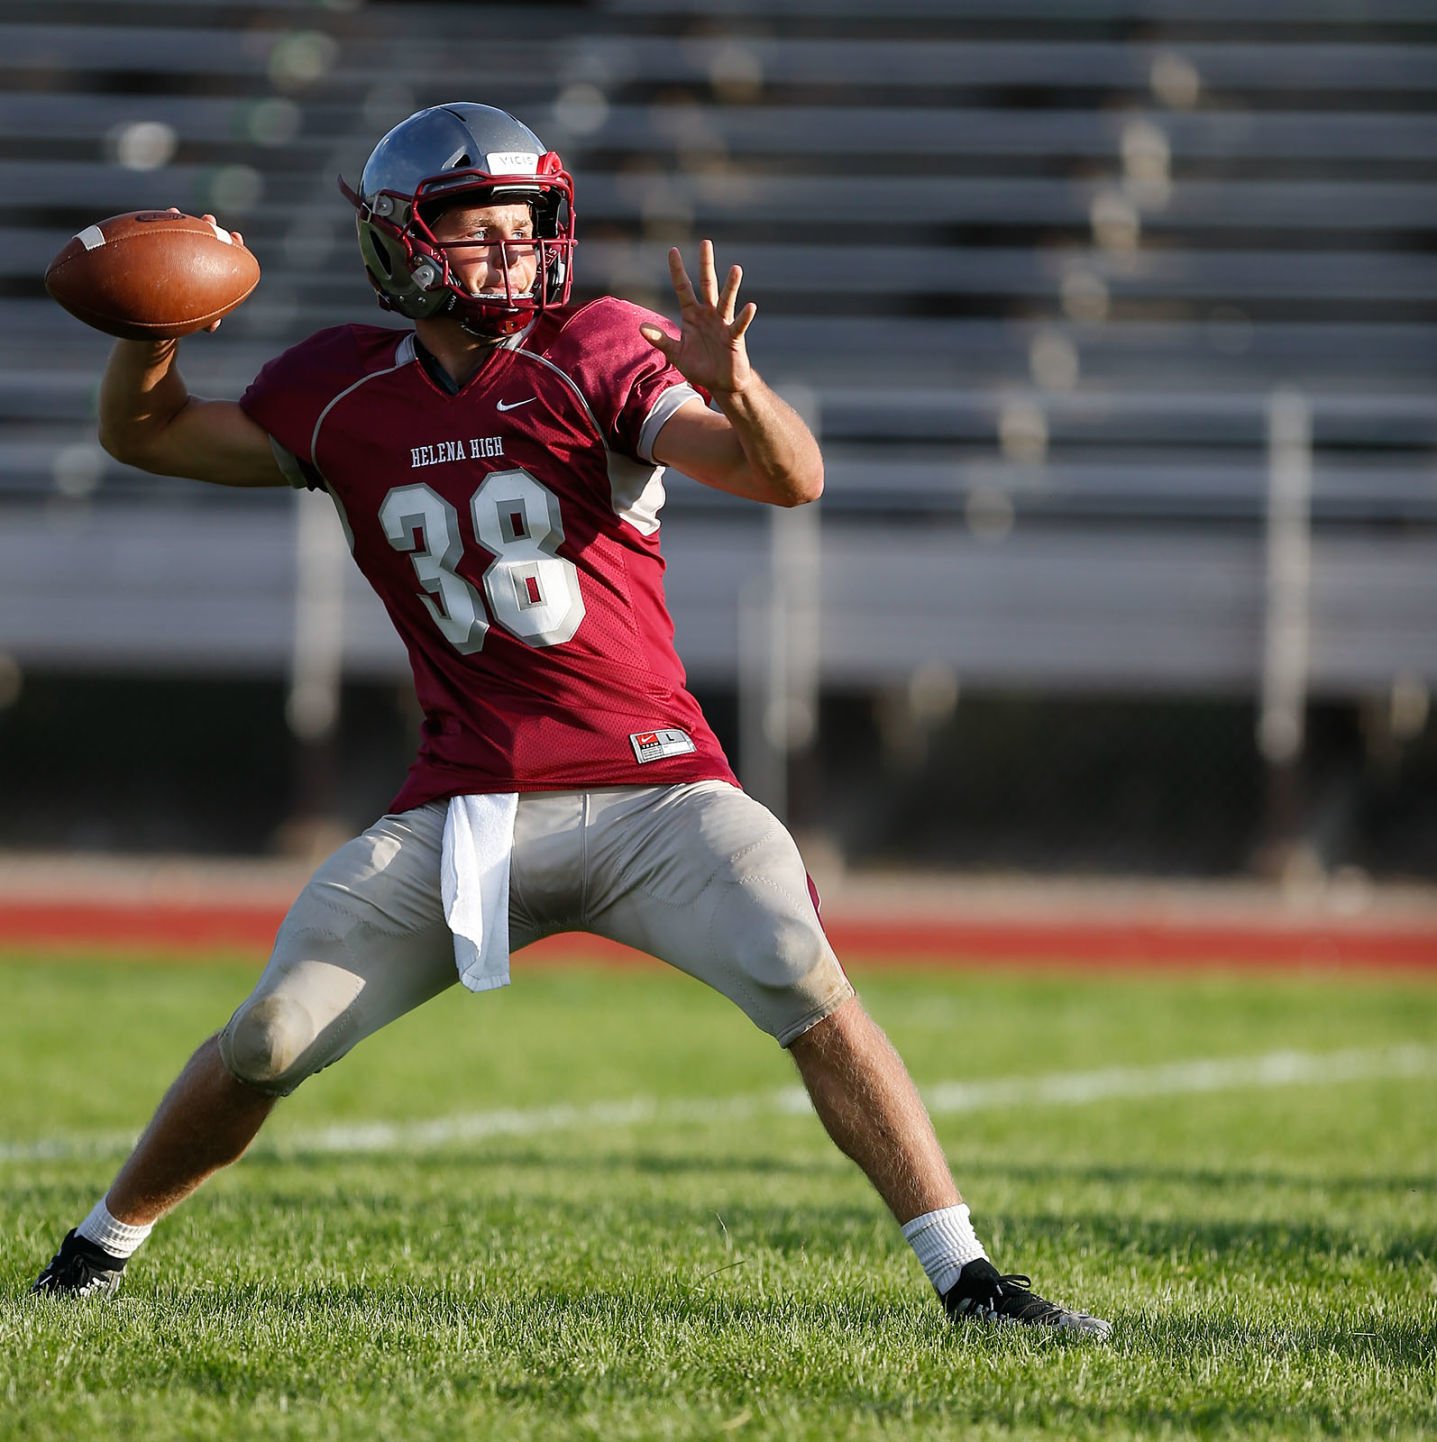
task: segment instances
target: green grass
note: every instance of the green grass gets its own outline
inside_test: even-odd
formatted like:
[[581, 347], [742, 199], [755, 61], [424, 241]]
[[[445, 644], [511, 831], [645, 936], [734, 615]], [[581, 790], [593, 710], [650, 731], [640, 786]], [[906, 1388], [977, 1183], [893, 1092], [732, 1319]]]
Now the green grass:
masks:
[[[284, 1103], [251, 1155], [164, 1223], [133, 1264], [119, 1298], [65, 1305], [24, 1295], [61, 1233], [89, 1208], [174, 1070], [245, 993], [254, 968], [230, 962], [199, 968], [14, 956], [0, 968], [0, 1276], [0, 1438], [834, 1438], [1424, 1437], [1437, 1420], [1437, 985], [1381, 979], [1067, 978], [935, 971], [858, 973], [865, 997], [925, 1086], [1298, 1051], [1311, 1054], [1426, 1047], [1412, 1073], [1109, 1098], [1076, 1105], [998, 1099], [935, 1119], [996, 1261], [1032, 1273], [1040, 1289], [1114, 1319], [1112, 1344], [949, 1328], [908, 1250], [862, 1179], [831, 1149], [815, 1119], [771, 1102], [794, 1078], [789, 1062], [724, 1001], [664, 971], [522, 970], [503, 994], [449, 995], [382, 1034]], [[402, 1136], [398, 1149], [325, 1150], [327, 1128], [491, 1113], [505, 1107], [522, 1114], [510, 1128], [467, 1140]], [[527, 1126], [544, 1108], [661, 1098], [651, 1119]], [[73, 1154], [35, 1160], [44, 1142]]]

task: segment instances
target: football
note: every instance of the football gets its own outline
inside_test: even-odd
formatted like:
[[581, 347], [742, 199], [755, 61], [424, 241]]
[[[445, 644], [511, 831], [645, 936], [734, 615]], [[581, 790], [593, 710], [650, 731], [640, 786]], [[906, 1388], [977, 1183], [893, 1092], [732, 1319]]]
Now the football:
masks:
[[177, 338], [205, 328], [238, 307], [254, 289], [261, 275], [257, 260], [245, 246], [212, 221], [173, 211], [147, 210], [118, 215], [86, 227], [68, 241], [51, 262], [44, 277], [47, 291], [61, 306], [88, 325], [114, 336], [132, 339]]

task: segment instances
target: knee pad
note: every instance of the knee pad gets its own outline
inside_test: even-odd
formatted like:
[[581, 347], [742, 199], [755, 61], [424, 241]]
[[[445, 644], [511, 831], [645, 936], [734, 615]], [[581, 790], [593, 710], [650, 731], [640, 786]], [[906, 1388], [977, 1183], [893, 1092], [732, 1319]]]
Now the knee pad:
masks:
[[755, 1022], [784, 1046], [838, 1006], [852, 990], [825, 936], [807, 894], [800, 899], [780, 884], [751, 877], [732, 887], [718, 911], [726, 927], [729, 946], [745, 992], [752, 1002], [744, 1008]]
[[805, 915], [805, 904], [789, 897], [783, 888], [751, 879], [732, 887], [717, 912], [729, 928], [734, 955], [743, 975], [753, 984], [767, 991], [783, 991], [799, 984], [827, 958], [828, 947], [816, 917]]
[[229, 1071], [240, 1082], [265, 1093], [282, 1096], [292, 1092], [317, 1066], [306, 1066], [307, 1055], [317, 1039], [313, 1018], [304, 1006], [290, 998], [271, 995], [245, 1002], [231, 1019], [218, 1040], [221, 1057]]

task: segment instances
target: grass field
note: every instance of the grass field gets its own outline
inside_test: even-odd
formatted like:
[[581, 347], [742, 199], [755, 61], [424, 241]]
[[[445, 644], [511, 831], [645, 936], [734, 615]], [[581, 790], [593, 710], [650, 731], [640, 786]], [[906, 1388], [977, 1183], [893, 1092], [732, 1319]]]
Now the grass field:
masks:
[[250, 1156], [163, 1224], [133, 1264], [119, 1298], [64, 1304], [24, 1295], [63, 1231], [87, 1211], [172, 1072], [246, 991], [254, 967], [231, 962], [196, 968], [10, 955], [0, 967], [0, 1185], [4, 1199], [0, 1438], [839, 1438], [1414, 1437], [1437, 1432], [1437, 984], [1376, 978], [1088, 977], [884, 969], [856, 975], [871, 1009], [909, 1059], [998, 1265], [1032, 1273], [1038, 1289], [1113, 1319], [1113, 1343], [950, 1328], [880, 1204], [794, 1096], [792, 1066], [735, 1011], [688, 980], [656, 970], [522, 970], [507, 993], [447, 997], [396, 1025], [285, 1103]]

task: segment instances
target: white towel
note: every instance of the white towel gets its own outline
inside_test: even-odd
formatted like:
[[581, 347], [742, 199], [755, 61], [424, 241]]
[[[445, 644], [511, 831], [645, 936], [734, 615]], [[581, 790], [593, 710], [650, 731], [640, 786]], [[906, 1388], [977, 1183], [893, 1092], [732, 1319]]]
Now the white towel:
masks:
[[446, 919], [454, 935], [456, 964], [462, 983], [472, 991], [484, 991], [509, 984], [509, 938], [508, 925], [510, 865], [518, 797], [512, 793], [453, 797], [449, 802], [443, 834], [441, 865], [441, 891]]

